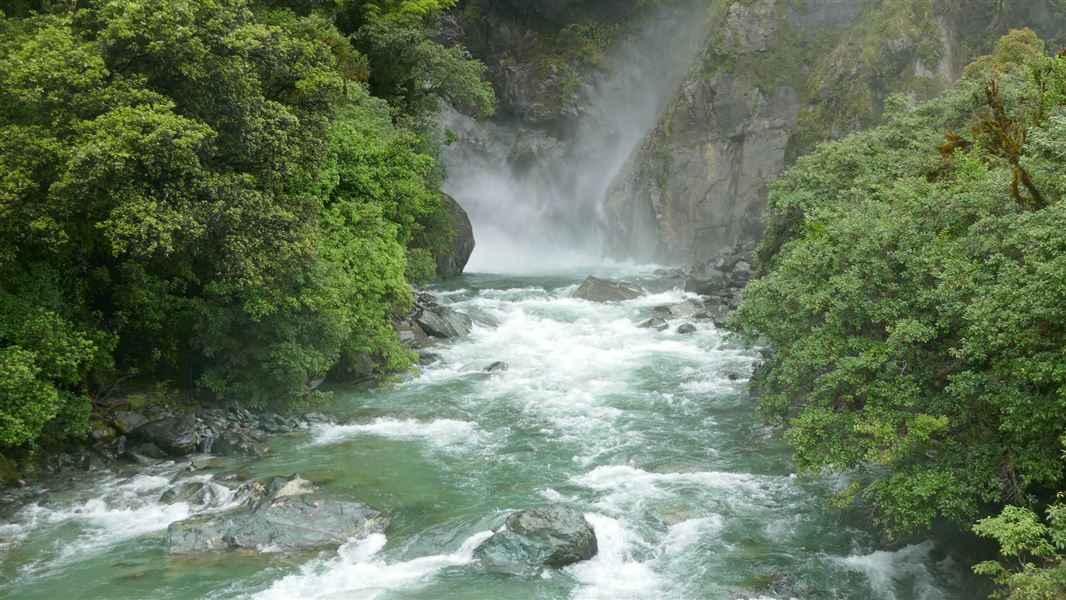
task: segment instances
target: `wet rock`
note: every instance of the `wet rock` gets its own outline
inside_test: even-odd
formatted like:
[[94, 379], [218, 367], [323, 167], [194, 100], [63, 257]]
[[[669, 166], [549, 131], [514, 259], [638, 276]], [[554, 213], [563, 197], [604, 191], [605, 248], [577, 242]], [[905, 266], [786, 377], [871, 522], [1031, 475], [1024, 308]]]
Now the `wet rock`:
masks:
[[124, 450], [122, 456], [133, 463], [145, 466], [149, 466], [158, 464], [169, 458], [167, 454], [152, 443], [141, 443]]
[[727, 287], [726, 274], [714, 268], [707, 268], [690, 274], [685, 283], [685, 291], [705, 295], [711, 295], [719, 292], [723, 290]]
[[506, 371], [508, 368], [508, 364], [502, 361], [495, 361], [484, 368], [483, 371], [489, 373], [502, 371]]
[[237, 508], [219, 513], [198, 516], [170, 524], [167, 533], [168, 553], [175, 555], [189, 555], [241, 549], [259, 551], [268, 550], [278, 552], [307, 551], [337, 546], [351, 539], [381, 532], [387, 524], [387, 519], [377, 511], [361, 502], [333, 497], [318, 490], [308, 481], [296, 475], [289, 478], [276, 478], [265, 484], [255, 482], [248, 501]]
[[456, 200], [447, 194], [442, 194], [444, 208], [452, 223], [455, 234], [446, 252], [437, 257], [436, 276], [440, 279], [445, 279], [457, 276], [461, 274], [471, 255], [475, 246], [475, 241], [471, 223], [466, 212]]
[[668, 323], [664, 318], [655, 316], [639, 324], [637, 327], [653, 329], [657, 331], [665, 331], [668, 327]]
[[230, 430], [219, 435], [212, 445], [212, 453], [221, 456], [244, 456], [262, 458], [269, 455], [269, 449], [264, 445], [245, 432]]
[[552, 505], [517, 512], [509, 516], [502, 527], [476, 549], [475, 556], [488, 566], [525, 566], [544, 565], [559, 568], [594, 557], [598, 549], [595, 533], [591, 525], [581, 513], [564, 505]]
[[642, 295], [643, 291], [639, 286], [626, 282], [616, 282], [589, 276], [582, 283], [574, 293], [575, 298], [598, 302], [621, 301], [634, 299]]
[[690, 334], [696, 332], [697, 328], [693, 325], [689, 323], [684, 323], [679, 325], [676, 332], [680, 334]]
[[668, 311], [673, 317], [680, 318], [690, 318], [695, 316], [704, 310], [704, 306], [699, 302], [695, 300], [688, 300], [675, 304], [668, 307]]
[[422, 307], [419, 314], [414, 320], [428, 335], [445, 338], [459, 337], [470, 333], [471, 323], [469, 318], [462, 314], [441, 306]]
[[193, 481], [189, 481], [179, 483], [169, 488], [162, 493], [159, 499], [161, 503], [171, 504], [179, 502], [183, 502], [193, 505], [201, 505], [206, 503], [218, 493], [212, 488], [217, 487], [217, 483], [213, 486], [207, 482]]
[[403, 319], [395, 323], [395, 328], [401, 343], [410, 348], [419, 348], [432, 343], [427, 334], [418, 323], [407, 319]]
[[137, 427], [132, 433], [133, 437], [153, 444], [173, 456], [182, 456], [190, 454], [197, 450], [199, 440], [197, 432], [197, 419], [192, 413], [184, 413], [161, 418]]
[[104, 444], [108, 444], [114, 441], [117, 435], [116, 429], [104, 422], [100, 421], [93, 421], [90, 426], [91, 427], [90, 434], [92, 440], [97, 443]]
[[84, 471], [89, 472], [101, 470], [106, 468], [106, 461], [102, 456], [94, 452], [87, 452], [78, 459], [78, 466]]
[[138, 427], [148, 422], [148, 418], [141, 414], [136, 412], [120, 411], [113, 416], [112, 422], [115, 428], [120, 432], [124, 434], [129, 434]]

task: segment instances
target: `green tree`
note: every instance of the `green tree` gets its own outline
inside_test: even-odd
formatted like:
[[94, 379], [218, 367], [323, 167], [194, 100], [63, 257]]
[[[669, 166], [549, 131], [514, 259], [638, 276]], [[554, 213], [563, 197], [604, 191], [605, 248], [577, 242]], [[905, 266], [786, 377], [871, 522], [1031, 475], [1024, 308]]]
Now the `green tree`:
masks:
[[[735, 323], [753, 340], [762, 337], [774, 350], [758, 373], [764, 412], [783, 421], [799, 467], [809, 471], [847, 471], [854, 482], [837, 500], [858, 503], [894, 538], [922, 529], [943, 517], [964, 525], [1004, 504], [1036, 506], [1062, 487], [1066, 470], [1059, 450], [1066, 422], [1066, 214], [1062, 185], [1066, 71], [1066, 59], [1045, 57], [1034, 43], [1030, 53], [1002, 53], [1023, 63], [1012, 68], [978, 69], [946, 96], [890, 116], [888, 124], [823, 146], [800, 160], [773, 184], [765, 239], [760, 248], [760, 275], [746, 289]], [[1024, 169], [1042, 202], [1018, 202], [1018, 168]], [[1016, 129], [1005, 142], [1003, 124]]]
[[[483, 102], [488, 85], [478, 79], [481, 67], [460, 50], [433, 45], [423, 24], [446, 2], [340, 3], [311, 0], [253, 3], [242, 0], [131, 0], [84, 3], [26, 2], [0, 24], [0, 230], [6, 243], [0, 250], [0, 447], [33, 443], [52, 422], [56, 433], [84, 431], [93, 396], [119, 377], [171, 382], [210, 396], [233, 397], [253, 405], [293, 405], [317, 399], [314, 385], [327, 373], [405, 368], [412, 360], [391, 329], [392, 315], [410, 304], [411, 292], [404, 273], [419, 274], [428, 254], [447, 244], [448, 228], [441, 220], [440, 171], [424, 120], [437, 96], [463, 101], [459, 89]], [[383, 53], [369, 61], [337, 26], [352, 12], [368, 27], [375, 22], [415, 32], [406, 40], [426, 53], [410, 63], [388, 63]], [[405, 69], [417, 73], [418, 97], [374, 99], [372, 71], [385, 74]]]

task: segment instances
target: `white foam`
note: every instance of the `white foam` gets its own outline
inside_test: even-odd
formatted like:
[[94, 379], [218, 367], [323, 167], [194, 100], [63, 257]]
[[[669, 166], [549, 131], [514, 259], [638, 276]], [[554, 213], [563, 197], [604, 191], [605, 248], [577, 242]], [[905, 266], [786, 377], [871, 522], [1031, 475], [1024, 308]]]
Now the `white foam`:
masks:
[[712, 471], [674, 472], [659, 473], [646, 471], [626, 465], [607, 465], [598, 467], [585, 474], [572, 477], [571, 482], [584, 487], [606, 493], [596, 505], [602, 508], [618, 512], [623, 512], [641, 508], [649, 500], [666, 497], [693, 486], [728, 492], [721, 497], [731, 503], [758, 503], [767, 499], [770, 495], [794, 492], [789, 477], [764, 476], [749, 474]]
[[373, 534], [363, 539], [350, 541], [339, 548], [335, 557], [316, 559], [306, 564], [296, 573], [275, 581], [269, 588], [254, 595], [259, 600], [289, 600], [294, 598], [309, 599], [351, 597], [366, 599], [376, 598], [390, 591], [416, 588], [428, 582], [444, 568], [471, 563], [474, 549], [492, 535], [492, 531], [482, 531], [469, 536], [456, 551], [450, 553], [426, 556], [390, 564], [378, 556], [388, 540], [383, 534]]
[[[52, 555], [24, 566], [19, 574], [19, 578], [33, 578], [41, 574], [51, 572], [75, 561], [86, 559], [126, 540], [165, 531], [170, 524], [196, 514], [224, 510], [238, 501], [234, 492], [222, 486], [210, 483], [210, 491], [202, 504], [193, 505], [187, 502], [163, 503], [159, 501], [160, 492], [170, 484], [170, 478], [158, 475], [143, 473], [127, 479], [110, 477], [99, 482], [95, 489], [103, 490], [106, 494], [72, 501], [54, 506], [28, 505], [16, 513], [10, 524], [5, 524], [0, 534], [18, 544], [45, 528], [66, 524], [73, 524], [81, 529], [76, 536], [65, 538], [56, 546]], [[202, 476], [182, 481], [207, 481], [210, 476]]]
[[480, 437], [476, 424], [472, 422], [452, 419], [437, 419], [425, 421], [407, 418], [380, 417], [368, 423], [358, 423], [342, 425], [330, 424], [320, 425], [314, 429], [312, 444], [317, 445], [331, 444], [361, 435], [371, 435], [400, 440], [422, 440], [442, 448], [448, 448], [476, 443]]
[[566, 569], [580, 583], [571, 596], [577, 600], [648, 598], [658, 597], [663, 580], [651, 567], [635, 558], [635, 551], [641, 542], [637, 537], [627, 530], [619, 520], [598, 513], [589, 513], [584, 516], [592, 525], [596, 533], [598, 552], [592, 559], [574, 564]]
[[933, 546], [933, 541], [926, 541], [919, 544], [908, 545], [895, 551], [876, 551], [863, 555], [852, 555], [837, 559], [845, 566], [866, 575], [874, 592], [883, 600], [898, 600], [894, 589], [898, 583], [907, 582], [920, 600], [934, 600], [941, 597], [942, 593], [934, 584], [932, 575], [926, 565]]
[[670, 526], [662, 546], [664, 553], [668, 555], [681, 556], [705, 538], [716, 534], [722, 530], [724, 524], [721, 515], [714, 514], [707, 516], [689, 519]]

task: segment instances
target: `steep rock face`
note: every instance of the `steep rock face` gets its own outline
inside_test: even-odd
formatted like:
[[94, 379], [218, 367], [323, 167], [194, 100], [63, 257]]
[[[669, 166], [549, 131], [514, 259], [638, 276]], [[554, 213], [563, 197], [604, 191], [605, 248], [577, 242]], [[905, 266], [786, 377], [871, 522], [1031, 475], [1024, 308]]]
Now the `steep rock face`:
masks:
[[1041, 3], [1011, 3], [997, 16], [975, 14], [991, 6], [912, 0], [880, 3], [825, 0], [737, 0], [712, 6], [712, 25], [703, 49], [659, 122], [651, 129], [608, 190], [604, 208], [609, 222], [607, 250], [612, 256], [671, 262], [704, 261], [723, 249], [757, 238], [768, 192], [766, 183], [814, 144], [876, 123], [890, 94], [902, 93], [899, 101], [915, 102], [946, 90], [975, 51], [984, 48], [1009, 27], [1028, 25], [1051, 37], [1060, 34], [1062, 15], [1033, 6]]

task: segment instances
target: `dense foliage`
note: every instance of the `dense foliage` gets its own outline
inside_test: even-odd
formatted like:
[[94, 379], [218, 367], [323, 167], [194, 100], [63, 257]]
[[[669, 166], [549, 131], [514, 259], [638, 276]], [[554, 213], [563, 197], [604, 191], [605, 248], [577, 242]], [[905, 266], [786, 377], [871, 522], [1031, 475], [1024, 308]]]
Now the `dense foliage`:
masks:
[[[434, 45], [422, 23], [448, 2], [249, 2], [242, 0], [93, 0], [73, 2], [19, 2], [0, 23], [0, 294], [0, 448], [35, 442], [44, 430], [78, 432], [86, 426], [92, 398], [121, 380], [165, 381], [215, 397], [232, 396], [256, 406], [313, 400], [315, 382], [330, 371], [401, 368], [410, 361], [388, 322], [411, 298], [405, 273], [426, 277], [435, 252], [446, 246], [451, 233], [438, 191], [441, 176], [425, 118], [438, 97], [474, 102], [482, 113], [492, 107], [491, 89], [478, 78], [482, 67], [462, 51]], [[396, 30], [419, 39], [421, 55], [381, 61], [360, 51], [352, 42]], [[368, 91], [392, 81], [415, 82], [380, 99]]]
[[[799, 466], [810, 471], [845, 471], [852, 483], [838, 498], [843, 503], [860, 502], [891, 537], [923, 529], [940, 518], [968, 524], [1009, 504], [1012, 511], [1042, 510], [1064, 488], [1066, 428], [1066, 129], [1066, 58], [1045, 56], [1042, 43], [1027, 29], [1004, 37], [993, 54], [967, 68], [967, 77], [947, 96], [908, 109], [906, 99], [895, 97], [888, 124], [820, 147], [802, 159], [772, 186], [767, 236], [761, 247], [761, 275], [746, 289], [736, 322], [752, 339], [761, 337], [774, 351], [760, 369], [761, 404], [766, 414], [783, 420]], [[1010, 526], [1039, 520], [1007, 511], [998, 520], [982, 521], [978, 533], [1004, 541], [1017, 534]], [[1031, 569], [1042, 572], [1056, 561], [1042, 544]], [[1011, 598], [1052, 598], [1064, 591], [1060, 561], [1057, 592], [1015, 595]], [[1061, 552], [1061, 509], [1053, 509], [1051, 526]], [[1004, 545], [1008, 557], [1018, 548]]]

